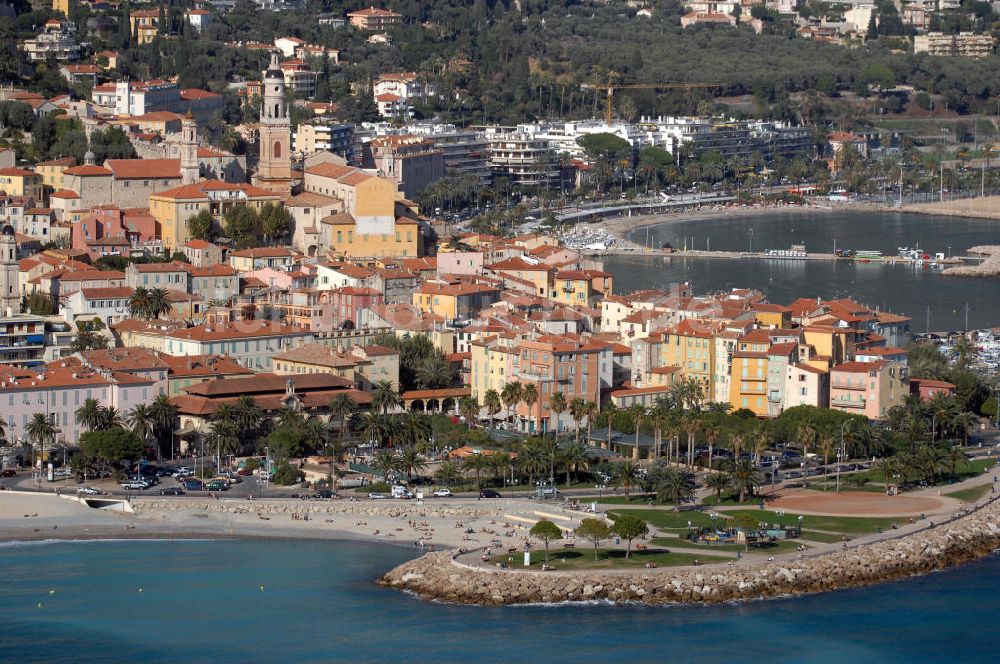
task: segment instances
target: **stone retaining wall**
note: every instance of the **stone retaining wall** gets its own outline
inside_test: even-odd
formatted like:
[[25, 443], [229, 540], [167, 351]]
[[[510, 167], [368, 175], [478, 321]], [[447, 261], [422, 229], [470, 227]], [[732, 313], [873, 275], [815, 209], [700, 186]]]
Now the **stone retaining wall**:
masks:
[[211, 513], [254, 514], [269, 515], [284, 514], [382, 516], [397, 518], [407, 515], [451, 519], [469, 519], [500, 516], [504, 511], [502, 507], [489, 507], [484, 503], [480, 506], [450, 504], [446, 503], [427, 503], [419, 505], [412, 501], [376, 501], [366, 500], [354, 502], [345, 500], [337, 501], [304, 501], [294, 500], [280, 501], [216, 500], [208, 499], [201, 501], [186, 499], [177, 500], [163, 499], [140, 500], [134, 498], [133, 505], [137, 514], [150, 514], [179, 510]]
[[411, 591], [422, 597], [458, 603], [489, 605], [573, 601], [608, 600], [615, 602], [633, 601], [651, 604], [684, 603], [716, 603], [810, 593], [867, 585], [922, 574], [984, 557], [1000, 546], [1000, 505], [994, 503], [958, 520], [910, 535], [811, 558], [754, 565], [745, 563], [730, 567], [548, 572], [470, 567], [453, 561], [450, 552], [431, 553], [403, 564], [385, 574], [378, 582], [389, 587]]

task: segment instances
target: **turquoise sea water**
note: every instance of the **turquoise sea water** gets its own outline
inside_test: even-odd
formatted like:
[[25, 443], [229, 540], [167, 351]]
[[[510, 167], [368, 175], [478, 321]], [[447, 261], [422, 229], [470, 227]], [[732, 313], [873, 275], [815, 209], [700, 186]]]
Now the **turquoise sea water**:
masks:
[[409, 549], [350, 542], [220, 541], [107, 541], [0, 545], [0, 661], [5, 662], [359, 662], [606, 662], [995, 662], [998, 644], [993, 619], [1000, 611], [1000, 556], [927, 577], [874, 587], [807, 597], [713, 607], [559, 606], [485, 608], [427, 603], [373, 584], [381, 572], [415, 554]]

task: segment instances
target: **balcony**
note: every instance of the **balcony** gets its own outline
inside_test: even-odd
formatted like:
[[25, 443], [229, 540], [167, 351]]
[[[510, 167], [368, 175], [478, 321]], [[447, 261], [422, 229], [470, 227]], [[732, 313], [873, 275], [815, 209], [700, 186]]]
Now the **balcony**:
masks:
[[866, 406], [866, 400], [864, 399], [857, 401], [841, 398], [833, 397], [830, 402], [832, 407], [855, 409], [864, 409]]
[[857, 391], [867, 391], [867, 383], [846, 383], [836, 382], [831, 384], [831, 388], [836, 389], [850, 390]]

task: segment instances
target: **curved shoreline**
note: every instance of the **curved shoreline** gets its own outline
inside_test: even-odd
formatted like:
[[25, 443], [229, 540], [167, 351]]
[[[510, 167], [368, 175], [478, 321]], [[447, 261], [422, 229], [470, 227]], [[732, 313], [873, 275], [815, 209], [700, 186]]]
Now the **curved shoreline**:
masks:
[[474, 567], [455, 561], [449, 552], [430, 553], [392, 569], [378, 581], [381, 585], [412, 593], [424, 599], [476, 605], [502, 605], [589, 601], [638, 602], [654, 605], [685, 603], [708, 604], [808, 594], [870, 585], [920, 575], [980, 559], [1000, 547], [1000, 503], [995, 500], [964, 516], [911, 534], [799, 560], [748, 565], [647, 569], [639, 570], [551, 571], [545, 572]]

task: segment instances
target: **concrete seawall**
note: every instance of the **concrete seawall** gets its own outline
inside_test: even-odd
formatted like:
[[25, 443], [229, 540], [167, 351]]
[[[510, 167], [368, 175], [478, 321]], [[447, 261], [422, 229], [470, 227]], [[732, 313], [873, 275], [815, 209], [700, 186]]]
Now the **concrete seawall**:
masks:
[[496, 605], [603, 600], [615, 602], [635, 601], [650, 604], [691, 603], [716, 603], [812, 593], [862, 586], [928, 573], [984, 557], [1000, 546], [1000, 504], [994, 502], [964, 517], [942, 525], [896, 539], [885, 540], [815, 557], [789, 561], [737, 565], [730, 567], [581, 571], [534, 571], [479, 568], [455, 562], [449, 552], [431, 553], [403, 564], [385, 574], [378, 582], [384, 586], [410, 591], [423, 598], [467, 604]]

